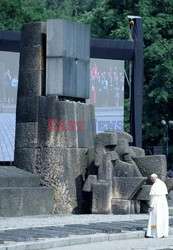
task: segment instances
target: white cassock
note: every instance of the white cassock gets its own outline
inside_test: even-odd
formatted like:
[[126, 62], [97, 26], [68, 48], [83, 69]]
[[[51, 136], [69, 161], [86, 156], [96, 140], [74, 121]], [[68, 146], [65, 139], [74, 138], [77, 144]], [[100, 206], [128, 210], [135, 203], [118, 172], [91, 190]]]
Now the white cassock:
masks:
[[157, 179], [155, 183], [152, 186], [150, 192], [150, 203], [149, 201], [150, 207], [153, 207], [152, 211], [150, 213], [149, 219], [147, 232], [146, 236], [150, 237], [159, 238], [164, 237], [168, 237], [169, 216], [168, 213], [168, 204], [166, 196], [168, 193], [167, 188], [164, 182], [159, 179]]

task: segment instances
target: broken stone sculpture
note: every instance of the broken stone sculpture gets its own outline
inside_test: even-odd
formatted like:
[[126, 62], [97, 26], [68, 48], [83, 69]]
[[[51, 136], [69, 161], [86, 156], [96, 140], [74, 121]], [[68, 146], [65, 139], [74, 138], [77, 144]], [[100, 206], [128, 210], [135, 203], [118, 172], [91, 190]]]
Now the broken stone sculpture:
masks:
[[149, 192], [151, 187], [150, 176], [152, 173], [156, 173], [166, 184], [169, 192], [173, 189], [173, 179], [166, 178], [166, 157], [163, 155], [159, 155], [145, 156], [145, 151], [141, 148], [129, 146], [129, 144], [133, 142], [133, 139], [131, 135], [125, 132], [120, 132], [109, 131], [95, 135], [95, 164], [98, 169], [98, 175], [89, 175], [83, 188], [83, 191], [92, 193], [92, 213], [102, 213], [107, 214], [111, 213], [116, 214], [140, 213], [145, 205], [143, 202], [148, 202], [149, 198]]

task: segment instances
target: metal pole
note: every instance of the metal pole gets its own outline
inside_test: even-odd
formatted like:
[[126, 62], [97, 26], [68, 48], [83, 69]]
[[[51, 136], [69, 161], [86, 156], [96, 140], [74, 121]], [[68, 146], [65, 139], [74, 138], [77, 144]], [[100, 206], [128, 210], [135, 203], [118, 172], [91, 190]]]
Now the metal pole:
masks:
[[168, 146], [169, 148], [168, 142], [169, 138], [168, 133], [168, 125], [166, 125], [165, 129], [166, 127], [166, 157], [168, 161]]

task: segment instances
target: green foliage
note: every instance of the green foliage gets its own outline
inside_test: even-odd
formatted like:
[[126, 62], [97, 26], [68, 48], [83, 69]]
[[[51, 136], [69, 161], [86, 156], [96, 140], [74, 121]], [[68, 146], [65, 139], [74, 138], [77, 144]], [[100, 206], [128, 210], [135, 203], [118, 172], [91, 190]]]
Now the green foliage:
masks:
[[[172, 85], [173, 81], [173, 57], [173, 0], [84, 0], [0, 0], [0, 29], [15, 30], [20, 30], [23, 24], [28, 22], [40, 20], [45, 20], [49, 18], [64, 18], [90, 24], [92, 37], [119, 39], [129, 39], [129, 32], [127, 15], [138, 15], [143, 18], [144, 36], [144, 98], [143, 121], [143, 140], [144, 146], [151, 145], [158, 145], [164, 142], [164, 130], [160, 125], [161, 119], [169, 120], [173, 119], [173, 114], [172, 110], [173, 102], [173, 89]], [[125, 100], [125, 130], [129, 132], [129, 99]], [[170, 130], [170, 143], [173, 138], [173, 134]]]

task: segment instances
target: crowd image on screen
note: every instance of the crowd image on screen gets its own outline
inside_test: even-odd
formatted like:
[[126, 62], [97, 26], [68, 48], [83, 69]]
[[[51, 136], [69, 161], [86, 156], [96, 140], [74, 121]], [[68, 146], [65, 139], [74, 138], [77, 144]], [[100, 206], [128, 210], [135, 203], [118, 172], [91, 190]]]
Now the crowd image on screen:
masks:
[[17, 73], [15, 72], [13, 71], [15, 70], [10, 69], [9, 65], [4, 64], [6, 63], [0, 62], [0, 103], [3, 104], [9, 105], [12, 104], [16, 104], [17, 93], [18, 81]]
[[93, 63], [95, 64], [91, 65], [90, 71], [90, 75], [91, 79], [90, 80], [91, 86], [90, 99], [90, 103], [91, 103], [98, 107], [122, 107], [124, 104], [124, 72], [122, 72], [122, 69], [117, 66], [108, 65]]

